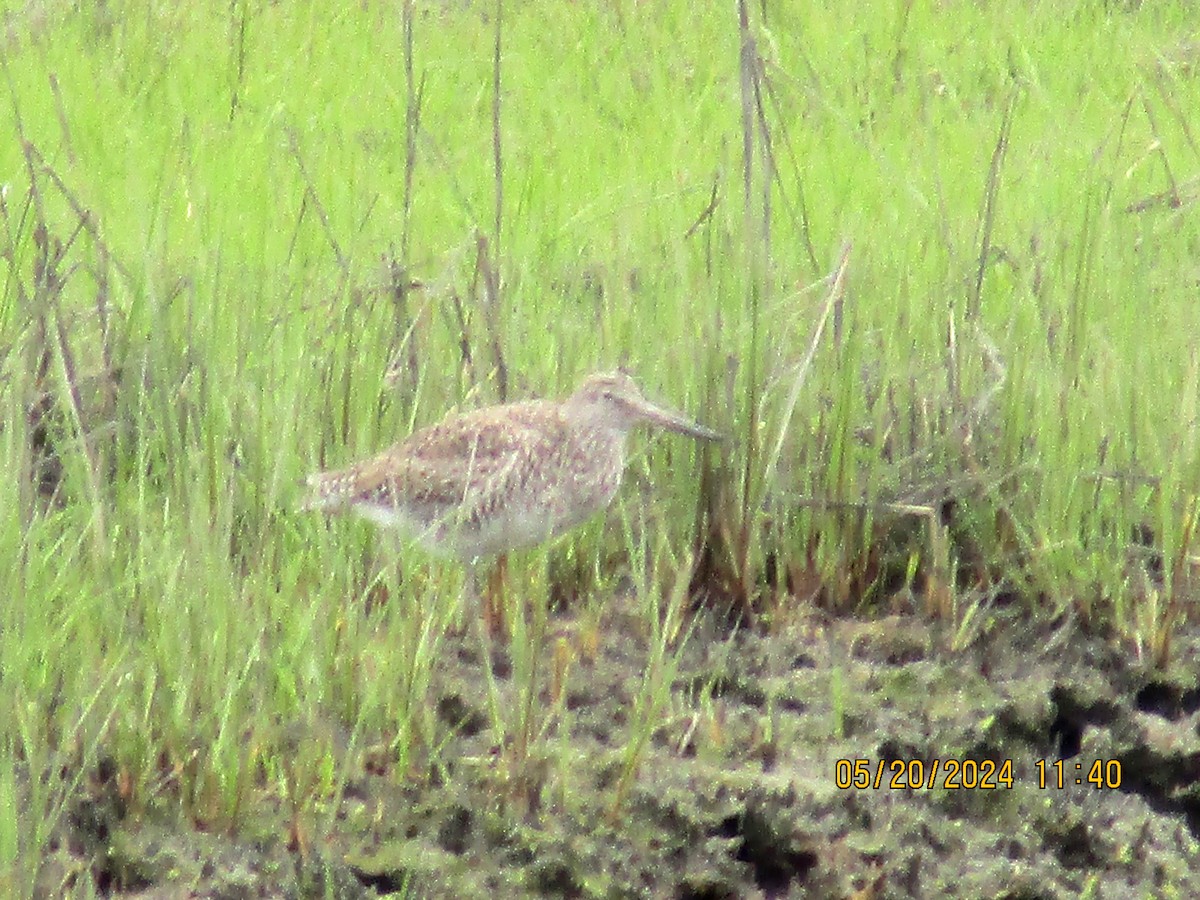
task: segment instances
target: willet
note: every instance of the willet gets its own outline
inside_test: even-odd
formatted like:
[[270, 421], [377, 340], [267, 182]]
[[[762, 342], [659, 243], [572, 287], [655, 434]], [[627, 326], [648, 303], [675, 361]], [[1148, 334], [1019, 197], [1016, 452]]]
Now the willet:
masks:
[[329, 511], [352, 510], [383, 526], [400, 529], [434, 554], [455, 558], [468, 569], [469, 590], [478, 597], [477, 566], [482, 561], [511, 550], [534, 546], [559, 536], [607, 507], [617, 493], [626, 463], [627, 436], [631, 429], [643, 423], [702, 440], [719, 440], [720, 435], [671, 410], [649, 403], [629, 374], [621, 371], [591, 375], [566, 400], [510, 403], [452, 415], [438, 424], [419, 430], [387, 450], [347, 468], [311, 475], [304, 508]]

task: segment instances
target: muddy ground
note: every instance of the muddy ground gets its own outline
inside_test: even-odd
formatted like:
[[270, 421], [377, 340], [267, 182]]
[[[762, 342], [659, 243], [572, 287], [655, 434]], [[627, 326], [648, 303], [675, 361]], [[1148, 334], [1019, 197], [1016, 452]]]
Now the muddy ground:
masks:
[[[737, 630], [702, 612], [671, 677], [672, 691], [626, 793], [620, 785], [650, 644], [630, 599], [617, 597], [585, 641], [569, 616], [552, 617], [546, 655], [547, 706], [555, 647], [573, 649], [562, 705], [528, 759], [493, 739], [478, 636], [449, 637], [434, 685], [445, 767], [414, 778], [397, 772], [381, 742], [344, 760], [352, 775], [336, 806], [297, 817], [269, 793], [234, 834], [206, 832], [154, 814], [124, 815], [113, 773], [96, 772], [68, 815], [39, 881], [46, 897], [78, 891], [87, 882], [118, 897], [372, 897], [398, 892], [417, 897], [935, 898], [1200, 897], [1200, 687], [1200, 634], [1182, 635], [1166, 673], [1139, 663], [1130, 649], [1085, 633], [1068, 614], [1042, 622], [1009, 608], [988, 609], [985, 627], [967, 648], [953, 650], [954, 634], [916, 614], [861, 621], [811, 612], [779, 634]], [[507, 655], [497, 650], [492, 663], [502, 694], [514, 690]], [[927, 779], [937, 763], [936, 785], [908, 788], [905, 778]], [[862, 788], [837, 783], [855, 773], [872, 783]]]

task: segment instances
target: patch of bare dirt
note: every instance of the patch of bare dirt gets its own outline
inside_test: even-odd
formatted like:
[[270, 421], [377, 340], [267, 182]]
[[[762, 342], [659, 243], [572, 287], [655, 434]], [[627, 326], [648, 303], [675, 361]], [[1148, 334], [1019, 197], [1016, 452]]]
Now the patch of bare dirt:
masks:
[[[621, 787], [637, 700], [647, 668], [649, 638], [617, 598], [597, 632], [598, 645], [576, 655], [562, 688], [563, 707], [523, 755], [494, 741], [477, 637], [450, 638], [436, 679], [437, 719], [446, 741], [427, 778], [407, 779], [373, 754], [362, 753], [328, 828], [297, 847], [285, 807], [254, 811], [255, 827], [227, 836], [198, 833], [157, 817], [132, 818], [95, 788], [78, 801], [42, 880], [46, 893], [86, 878], [113, 895], [221, 897], [367, 897], [399, 892], [420, 897], [914, 898], [1200, 896], [1200, 635], [1180, 635], [1174, 668], [1157, 672], [1067, 621], [1039, 622], [1005, 608], [992, 609], [986, 632], [966, 650], [950, 651], [951, 634], [917, 617], [832, 621], [815, 612], [783, 633], [728, 632], [703, 618], [680, 654], [670, 693], [626, 792]], [[492, 662], [505, 706], [518, 700], [511, 667], [501, 652]], [[563, 647], [553, 635], [547, 643], [542, 702], [549, 708], [554, 649]], [[571, 620], [555, 618], [550, 629], [577, 649], [584, 646]], [[866, 780], [865, 788], [838, 783], [842, 776]]]

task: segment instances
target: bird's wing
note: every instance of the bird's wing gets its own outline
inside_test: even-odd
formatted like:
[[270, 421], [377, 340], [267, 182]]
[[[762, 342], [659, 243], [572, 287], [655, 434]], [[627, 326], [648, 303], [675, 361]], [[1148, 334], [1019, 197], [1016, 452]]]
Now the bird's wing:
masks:
[[359, 496], [371, 496], [383, 500], [387, 494], [414, 505], [457, 510], [464, 522], [483, 514], [536, 472], [538, 459], [552, 465], [556, 450], [563, 442], [564, 426], [555, 411], [545, 403], [514, 404], [453, 417], [416, 433], [393, 449], [361, 464], [355, 478]]

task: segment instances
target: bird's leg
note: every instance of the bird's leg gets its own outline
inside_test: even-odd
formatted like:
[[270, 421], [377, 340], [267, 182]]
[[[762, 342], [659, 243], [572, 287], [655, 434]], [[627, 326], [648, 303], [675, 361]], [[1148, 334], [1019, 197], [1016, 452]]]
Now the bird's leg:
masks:
[[464, 627], [468, 627], [472, 619], [481, 614], [482, 607], [478, 568], [479, 560], [473, 560], [465, 565], [464, 579], [462, 591], [462, 609]]
[[502, 635], [502, 608], [498, 611], [494, 601], [491, 586], [497, 566], [489, 566], [486, 572], [481, 571], [478, 559], [469, 566], [467, 574], [468, 584], [467, 592], [469, 596], [467, 616], [473, 621], [478, 634], [482, 658], [486, 667], [490, 694], [494, 711], [497, 707], [495, 692], [495, 685], [492, 677], [496, 638]]
[[484, 596], [484, 616], [490, 632], [494, 636], [500, 636], [506, 630], [506, 608], [504, 590], [507, 572], [507, 554], [501, 554], [489, 571]]
[[502, 601], [498, 604], [495, 598], [497, 593], [494, 586], [496, 568], [476, 559], [467, 564], [464, 585], [464, 613], [468, 621], [476, 618], [484, 625], [489, 636], [498, 636], [502, 631], [504, 621]]

